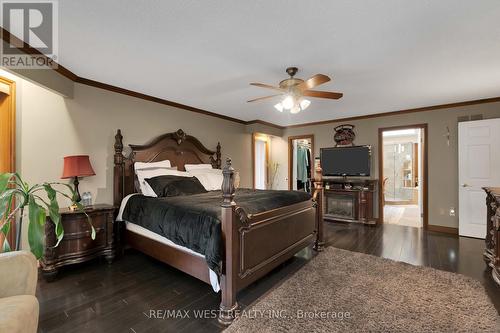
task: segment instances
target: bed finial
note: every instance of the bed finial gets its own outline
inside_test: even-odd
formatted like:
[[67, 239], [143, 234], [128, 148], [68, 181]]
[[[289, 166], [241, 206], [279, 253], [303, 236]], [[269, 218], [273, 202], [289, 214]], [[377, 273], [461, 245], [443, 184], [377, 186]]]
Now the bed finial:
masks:
[[179, 145], [184, 141], [186, 140], [186, 134], [182, 129], [178, 129], [175, 133], [174, 135], [178, 145]]
[[114, 158], [114, 188], [113, 199], [114, 205], [119, 206], [124, 196], [124, 166], [123, 145], [123, 137], [119, 128], [115, 136], [114, 151], [115, 151]]
[[221, 169], [221, 146], [219, 141], [216, 148], [216, 167], [217, 169]]
[[222, 207], [230, 207], [234, 205], [235, 186], [234, 183], [234, 168], [232, 167], [232, 163], [231, 158], [226, 158], [226, 164], [224, 167], [222, 172], [223, 174], [222, 192], [223, 200]]
[[118, 129], [115, 138], [114, 151], [115, 149], [114, 161], [115, 165], [121, 165], [123, 162], [123, 153], [122, 155], [123, 149], [123, 143], [122, 141], [123, 137], [120, 129]]

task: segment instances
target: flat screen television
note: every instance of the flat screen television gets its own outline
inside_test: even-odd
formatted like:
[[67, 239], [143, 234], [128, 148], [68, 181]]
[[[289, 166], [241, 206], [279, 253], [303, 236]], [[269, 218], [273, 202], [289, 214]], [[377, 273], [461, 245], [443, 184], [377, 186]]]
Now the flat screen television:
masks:
[[371, 146], [365, 145], [363, 146], [337, 147], [325, 148], [320, 148], [320, 159], [323, 176], [370, 176], [371, 158]]

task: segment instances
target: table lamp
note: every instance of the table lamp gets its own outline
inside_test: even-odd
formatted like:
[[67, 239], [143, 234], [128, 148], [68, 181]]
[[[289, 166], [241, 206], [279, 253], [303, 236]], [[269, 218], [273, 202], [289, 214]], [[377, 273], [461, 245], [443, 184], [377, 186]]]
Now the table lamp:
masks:
[[89, 156], [87, 155], [77, 155], [75, 156], [68, 156], [64, 157], [64, 163], [63, 174], [61, 179], [74, 178], [73, 182], [75, 189], [75, 197], [73, 198], [74, 202], [80, 202], [81, 198], [78, 187], [79, 183], [78, 177], [83, 177], [96, 175], [90, 163]]

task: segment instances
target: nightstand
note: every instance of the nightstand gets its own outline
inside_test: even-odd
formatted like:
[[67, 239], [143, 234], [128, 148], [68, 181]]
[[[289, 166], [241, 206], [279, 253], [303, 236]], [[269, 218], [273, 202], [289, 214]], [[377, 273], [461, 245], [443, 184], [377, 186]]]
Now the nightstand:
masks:
[[40, 262], [43, 277], [48, 281], [54, 281], [60, 267], [72, 264], [84, 262], [102, 255], [110, 264], [113, 260], [115, 255], [114, 246], [113, 222], [115, 214], [115, 207], [110, 205], [95, 205], [85, 208], [85, 211], [91, 219], [92, 224], [95, 228], [96, 236], [94, 240], [91, 239], [91, 230], [86, 217], [84, 213], [77, 211], [72, 211], [66, 208], [60, 210], [62, 224], [64, 229], [64, 236], [58, 246], [54, 247], [56, 240], [54, 229], [55, 226], [48, 216], [45, 226], [45, 232], [46, 242], [44, 255]]

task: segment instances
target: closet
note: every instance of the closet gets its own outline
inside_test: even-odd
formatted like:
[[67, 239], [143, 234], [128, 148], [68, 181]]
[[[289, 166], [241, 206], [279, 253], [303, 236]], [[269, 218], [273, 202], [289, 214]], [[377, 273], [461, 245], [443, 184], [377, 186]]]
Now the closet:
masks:
[[289, 160], [290, 164], [289, 175], [289, 189], [305, 191], [311, 193], [312, 187], [313, 187], [312, 180], [314, 159], [313, 152], [313, 135], [305, 135], [307, 136], [289, 137]]

